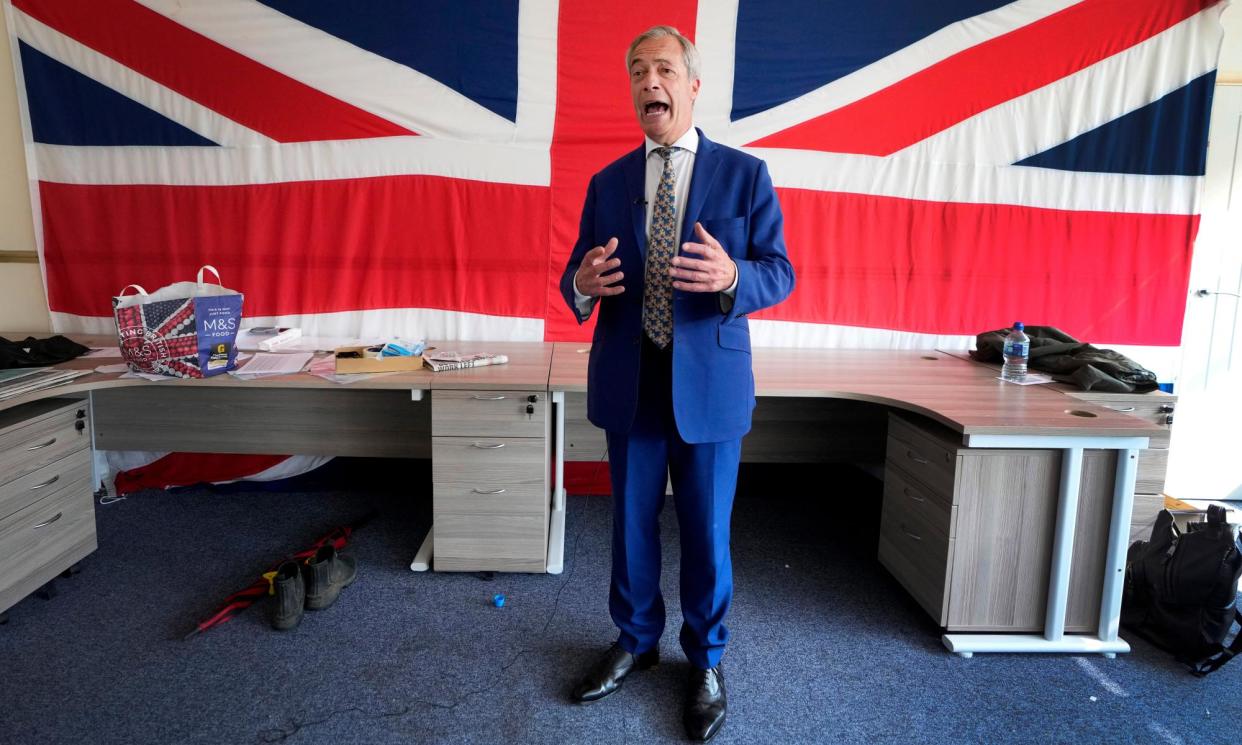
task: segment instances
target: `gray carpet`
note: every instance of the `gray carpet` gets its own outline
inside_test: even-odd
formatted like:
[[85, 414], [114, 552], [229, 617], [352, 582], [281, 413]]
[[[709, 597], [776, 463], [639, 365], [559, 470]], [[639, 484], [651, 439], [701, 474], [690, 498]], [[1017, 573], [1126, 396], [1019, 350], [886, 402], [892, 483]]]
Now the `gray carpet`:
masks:
[[[666, 593], [670, 616], [659, 668], [635, 675], [610, 699], [582, 707], [565, 697], [574, 677], [616, 636], [606, 610], [610, 500], [602, 497], [570, 497], [564, 575], [413, 574], [407, 567], [430, 520], [427, 465], [391, 463], [295, 483], [296, 491], [194, 489], [178, 493], [144, 492], [98, 510], [100, 547], [48, 602], [31, 596], [13, 608], [0, 632], [0, 741], [15, 743], [528, 743], [681, 742], [681, 688], [687, 669], [677, 644], [676, 523], [666, 509]], [[1242, 661], [1197, 680], [1165, 654], [1133, 638], [1134, 653], [1117, 658], [1001, 655], [962, 659], [944, 652], [935, 627], [874, 559], [879, 485], [859, 472], [745, 470], [734, 516], [735, 600], [730, 620], [733, 637], [724, 662], [730, 702], [728, 723], [714, 742], [951, 743], [1223, 743], [1238, 737]], [[309, 614], [293, 632], [273, 632], [261, 605], [187, 642], [180, 639], [224, 598], [281, 556], [374, 509], [379, 512], [351, 542], [362, 572], [331, 609]], [[809, 483], [836, 483], [831, 492], [808, 494]], [[503, 609], [490, 605], [497, 592], [508, 597]]]

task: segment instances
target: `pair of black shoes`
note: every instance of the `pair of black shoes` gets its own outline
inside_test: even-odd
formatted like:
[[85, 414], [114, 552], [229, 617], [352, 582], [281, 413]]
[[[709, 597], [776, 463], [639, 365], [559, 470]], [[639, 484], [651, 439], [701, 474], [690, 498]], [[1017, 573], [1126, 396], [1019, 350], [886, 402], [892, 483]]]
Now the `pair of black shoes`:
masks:
[[[693, 740], [703, 742], [710, 740], [723, 726], [727, 711], [727, 702], [722, 669], [719, 665], [706, 670], [694, 668], [689, 676], [683, 719], [687, 736]], [[618, 690], [626, 677], [636, 670], [646, 670], [659, 663], [658, 648], [636, 655], [614, 644], [603, 657], [573, 689], [572, 698], [581, 704], [598, 700]]]
[[334, 545], [322, 546], [306, 563], [287, 561], [281, 564], [273, 581], [276, 602], [272, 617], [272, 626], [279, 630], [292, 629], [300, 623], [305, 609], [318, 610], [327, 608], [334, 603], [342, 590], [353, 582], [357, 574], [357, 563], [355, 557], [338, 554]]

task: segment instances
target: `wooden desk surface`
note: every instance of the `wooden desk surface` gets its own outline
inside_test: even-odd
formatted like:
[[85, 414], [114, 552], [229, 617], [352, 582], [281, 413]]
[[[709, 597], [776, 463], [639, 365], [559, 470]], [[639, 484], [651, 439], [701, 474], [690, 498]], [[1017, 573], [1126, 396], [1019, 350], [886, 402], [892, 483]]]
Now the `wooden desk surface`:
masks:
[[[1159, 435], [1159, 429], [1142, 419], [1078, 401], [1039, 386], [1018, 386], [999, 381], [991, 369], [944, 353], [932, 351], [811, 349], [761, 347], [753, 349], [756, 395], [767, 397], [832, 398], [873, 402], [926, 416], [964, 434], [1143, 436]], [[585, 392], [588, 343], [556, 343], [548, 385], [554, 391]]]
[[[434, 373], [426, 369], [385, 375], [342, 385], [304, 372], [296, 374], [245, 380], [226, 374], [200, 379], [169, 378], [161, 381], [149, 381], [139, 378], [124, 378], [119, 374], [93, 373], [63, 385], [0, 401], [0, 410], [38, 399], [78, 394], [100, 389], [145, 386], [169, 387], [190, 386], [218, 388], [347, 389], [380, 390], [547, 390], [548, 376], [554, 345], [550, 343], [527, 342], [455, 341], [451, 342], [430, 342], [429, 346], [466, 352], [493, 352], [507, 355], [510, 361], [506, 364]], [[54, 367], [72, 369], [93, 370], [97, 367], [123, 363], [119, 357], [106, 358], [79, 358]], [[91, 347], [115, 346], [115, 337], [76, 335], [70, 337]], [[12, 334], [11, 338], [25, 338]]]

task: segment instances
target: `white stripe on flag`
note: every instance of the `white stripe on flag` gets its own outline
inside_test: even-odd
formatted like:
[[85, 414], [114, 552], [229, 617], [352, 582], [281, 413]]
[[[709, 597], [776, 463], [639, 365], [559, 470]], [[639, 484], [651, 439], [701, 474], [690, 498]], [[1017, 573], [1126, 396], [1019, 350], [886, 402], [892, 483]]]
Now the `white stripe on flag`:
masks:
[[[304, 337], [340, 337], [370, 339], [383, 339], [396, 337], [432, 340], [542, 341], [544, 337], [544, 319], [499, 316], [421, 308], [399, 308], [316, 314], [271, 316], [246, 316], [246, 325], [292, 326], [301, 328]], [[51, 316], [53, 330], [58, 333], [116, 335], [116, 327], [113, 317], [92, 317], [52, 311]]]
[[766, 160], [776, 187], [804, 189], [945, 202], [1006, 204], [1051, 209], [1124, 213], [1196, 214], [1202, 176], [1155, 176], [1065, 171], [1033, 167], [920, 161], [911, 158], [853, 155], [770, 148], [746, 148], [747, 152]]
[[263, 148], [161, 147], [80, 147], [34, 144], [40, 180], [62, 183], [91, 184], [157, 184], [214, 186], [364, 178], [403, 175], [429, 175], [486, 182], [546, 186], [550, 183], [550, 154], [546, 149], [409, 136], [295, 143], [275, 143]]

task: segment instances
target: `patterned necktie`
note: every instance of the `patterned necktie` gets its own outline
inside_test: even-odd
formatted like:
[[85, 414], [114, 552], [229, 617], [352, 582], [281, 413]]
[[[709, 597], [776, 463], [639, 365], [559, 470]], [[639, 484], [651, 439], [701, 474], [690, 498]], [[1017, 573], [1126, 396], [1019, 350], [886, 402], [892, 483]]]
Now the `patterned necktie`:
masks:
[[655, 196], [648, 242], [645, 270], [645, 290], [643, 306], [643, 328], [648, 337], [661, 349], [666, 348], [672, 339], [671, 281], [669, 270], [675, 252], [676, 234], [675, 174], [671, 161], [672, 147], [660, 147], [653, 151], [664, 160], [662, 174]]

